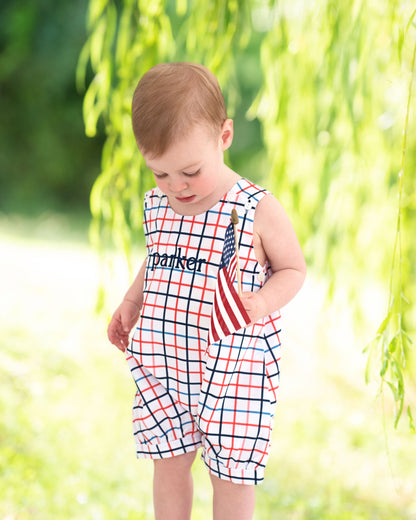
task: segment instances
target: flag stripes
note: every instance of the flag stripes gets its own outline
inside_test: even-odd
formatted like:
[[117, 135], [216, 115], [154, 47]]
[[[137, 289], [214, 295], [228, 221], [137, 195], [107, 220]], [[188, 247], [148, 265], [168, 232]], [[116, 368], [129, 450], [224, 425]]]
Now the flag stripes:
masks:
[[230, 224], [226, 231], [223, 254], [218, 275], [217, 283], [212, 310], [211, 323], [209, 333], [209, 344], [216, 342], [222, 339], [250, 323], [250, 319], [233, 284], [236, 272], [236, 254], [234, 236], [232, 224]]

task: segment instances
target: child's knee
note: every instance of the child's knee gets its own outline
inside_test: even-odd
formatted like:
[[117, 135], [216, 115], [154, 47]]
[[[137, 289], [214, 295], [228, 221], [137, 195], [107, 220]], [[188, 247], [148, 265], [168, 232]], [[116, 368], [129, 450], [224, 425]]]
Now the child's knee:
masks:
[[162, 459], [158, 459], [154, 460], [155, 471], [162, 471], [175, 473], [176, 475], [180, 473], [185, 473], [189, 472], [195, 459], [197, 451], [193, 451], [185, 454], [179, 455], [173, 457]]
[[210, 472], [210, 477], [212, 485], [214, 492], [225, 493], [232, 493], [238, 495], [252, 495], [254, 492], [255, 486], [236, 483], [230, 480], [221, 478], [211, 473]]

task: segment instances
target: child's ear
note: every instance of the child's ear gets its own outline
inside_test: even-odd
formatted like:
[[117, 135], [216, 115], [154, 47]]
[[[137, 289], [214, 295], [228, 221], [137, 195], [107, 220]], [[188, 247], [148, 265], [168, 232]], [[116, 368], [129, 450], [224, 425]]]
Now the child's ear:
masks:
[[221, 129], [220, 139], [220, 143], [222, 151], [224, 151], [228, 149], [231, 145], [233, 140], [233, 132], [234, 134], [233, 125], [233, 120], [231, 119], [226, 119], [223, 124], [222, 128]]

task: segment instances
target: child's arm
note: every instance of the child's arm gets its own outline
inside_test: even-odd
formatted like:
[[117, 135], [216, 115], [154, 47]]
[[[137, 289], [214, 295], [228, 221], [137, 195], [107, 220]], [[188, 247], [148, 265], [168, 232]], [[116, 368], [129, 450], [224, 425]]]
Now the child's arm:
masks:
[[297, 237], [288, 217], [281, 205], [274, 196], [268, 195], [261, 200], [256, 209], [254, 220], [254, 241], [257, 258], [261, 264], [267, 259], [271, 267], [272, 275], [258, 292], [254, 293], [248, 292], [243, 293], [242, 298], [243, 304], [253, 323], [265, 316], [285, 306], [296, 294], [303, 284], [306, 274], [306, 264]]
[[122, 302], [114, 313], [108, 327], [107, 332], [109, 341], [122, 351], [125, 351], [129, 343], [129, 335], [131, 330], [138, 320], [143, 302], [143, 289], [146, 261], [142, 265], [133, 283], [125, 295]]

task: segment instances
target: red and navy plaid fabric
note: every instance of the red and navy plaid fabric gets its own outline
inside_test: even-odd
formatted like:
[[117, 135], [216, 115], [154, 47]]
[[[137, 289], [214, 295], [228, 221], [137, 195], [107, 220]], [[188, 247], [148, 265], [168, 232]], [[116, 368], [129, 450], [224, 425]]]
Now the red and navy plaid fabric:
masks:
[[244, 307], [234, 286], [237, 269], [237, 263], [235, 243], [235, 236], [232, 222], [230, 223], [225, 233], [224, 246], [217, 280], [217, 284], [212, 308], [211, 323], [209, 333], [209, 343], [214, 343], [240, 329], [246, 326], [250, 323], [250, 319]]
[[280, 342], [278, 325], [280, 316], [278, 312], [210, 344], [209, 335], [213, 305], [224, 247], [225, 236], [230, 223], [232, 209], [236, 209], [238, 216], [239, 257], [243, 291], [257, 291], [269, 277], [269, 265], [260, 266], [254, 254], [253, 241], [253, 222], [256, 205], [267, 192], [242, 178], [215, 206], [205, 213], [193, 216], [178, 215], [170, 207], [166, 196], [156, 188], [146, 194], [144, 217], [147, 252], [143, 307], [127, 358], [137, 389], [133, 411], [134, 432], [138, 457], [165, 458], [203, 447], [203, 458], [210, 471], [221, 478], [244, 484], [256, 484], [262, 480], [268, 453], [279, 379]]

